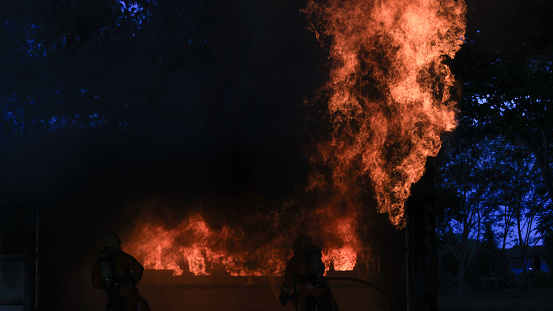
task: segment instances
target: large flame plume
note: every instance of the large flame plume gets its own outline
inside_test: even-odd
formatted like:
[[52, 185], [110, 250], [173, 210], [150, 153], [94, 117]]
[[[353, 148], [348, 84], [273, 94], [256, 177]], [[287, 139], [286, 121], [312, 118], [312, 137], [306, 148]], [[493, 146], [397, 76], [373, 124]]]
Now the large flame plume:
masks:
[[332, 65], [328, 82], [321, 92], [327, 101], [332, 124], [332, 139], [319, 145], [322, 161], [333, 171], [330, 183], [336, 192], [348, 197], [358, 187], [360, 179], [366, 175], [370, 176], [374, 190], [379, 212], [388, 213], [391, 223], [399, 228], [405, 227], [404, 205], [410, 194], [410, 187], [422, 177], [427, 157], [436, 155], [441, 145], [440, 135], [445, 131], [451, 131], [455, 126], [455, 103], [450, 96], [454, 80], [449, 68], [443, 61], [448, 57], [452, 59], [461, 46], [465, 29], [465, 5], [463, 0], [335, 0], [317, 1], [310, 0], [306, 10], [314, 30], [322, 45], [328, 48]]

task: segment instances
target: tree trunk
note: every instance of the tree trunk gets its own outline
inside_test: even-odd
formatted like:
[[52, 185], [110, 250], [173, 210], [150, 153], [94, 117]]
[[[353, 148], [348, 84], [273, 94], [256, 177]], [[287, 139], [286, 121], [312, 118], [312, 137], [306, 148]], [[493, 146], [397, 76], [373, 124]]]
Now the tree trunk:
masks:
[[549, 149], [547, 136], [542, 128], [541, 133], [542, 137], [541, 148], [529, 142], [532, 151], [536, 158], [541, 170], [543, 178], [549, 196], [553, 201], [553, 175], [551, 171], [551, 166], [550, 168], [548, 149]]
[[426, 165], [427, 170], [419, 182], [418, 182], [411, 188], [412, 194], [408, 200], [406, 205], [409, 211], [407, 230], [409, 229], [410, 239], [411, 277], [411, 286], [412, 292], [413, 310], [422, 311], [438, 311], [438, 261], [439, 251], [436, 246], [436, 231], [434, 215], [433, 196], [433, 187], [434, 183], [433, 176], [433, 160], [429, 159]]
[[528, 280], [527, 271], [527, 266], [525, 261], [526, 257], [525, 255], [525, 251], [521, 251], [522, 255], [522, 266], [523, 282], [522, 280], [523, 286], [523, 291], [527, 291], [528, 289], [527, 278]]
[[[467, 229], [464, 229], [464, 231], [462, 237], [460, 251], [458, 257], [457, 281], [458, 287], [458, 296], [462, 296], [463, 294], [464, 280], [465, 272], [465, 268], [466, 252], [468, 236]], [[466, 225], [463, 227], [467, 227]]]
[[480, 245], [479, 241], [480, 237], [481, 225], [480, 209], [479, 208], [478, 215], [478, 226], [476, 238], [476, 247], [475, 251], [476, 267], [476, 273], [477, 277], [476, 278], [475, 283], [473, 283], [473, 290], [477, 292], [480, 290], [480, 276], [481, 272], [480, 265]]
[[458, 296], [462, 296], [463, 295], [464, 279], [465, 270], [464, 263], [464, 255], [463, 255], [459, 257], [459, 263], [457, 271], [457, 278], [458, 292]]
[[528, 287], [527, 286], [527, 280], [526, 261], [525, 263], [526, 255], [526, 246], [524, 241], [525, 241], [522, 236], [522, 232], [520, 224], [521, 223], [521, 219], [520, 214], [517, 218], [517, 225], [519, 240], [519, 246], [521, 251], [522, 263], [522, 275], [523, 273], [522, 285], [523, 291], [527, 291]]

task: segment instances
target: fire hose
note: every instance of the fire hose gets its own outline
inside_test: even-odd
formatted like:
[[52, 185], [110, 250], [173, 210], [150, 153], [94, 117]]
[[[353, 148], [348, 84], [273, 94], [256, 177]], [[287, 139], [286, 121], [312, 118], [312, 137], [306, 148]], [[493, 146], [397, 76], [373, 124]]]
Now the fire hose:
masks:
[[390, 310], [391, 311], [393, 310], [392, 304], [392, 300], [389, 294], [387, 293], [382, 289], [376, 285], [365, 280], [349, 277], [326, 277], [328, 278], [324, 278], [328, 281], [351, 281], [360, 283], [372, 288], [373, 288], [383, 295], [387, 300], [389, 304]]

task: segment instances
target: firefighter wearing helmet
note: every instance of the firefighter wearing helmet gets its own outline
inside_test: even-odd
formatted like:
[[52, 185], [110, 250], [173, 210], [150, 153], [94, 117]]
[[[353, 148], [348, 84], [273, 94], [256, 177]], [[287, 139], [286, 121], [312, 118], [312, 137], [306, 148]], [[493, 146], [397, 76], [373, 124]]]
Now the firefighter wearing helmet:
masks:
[[141, 279], [144, 269], [142, 265], [132, 256], [122, 251], [121, 250], [121, 242], [117, 235], [113, 234], [108, 234], [103, 241], [104, 248], [98, 252], [98, 257], [92, 269], [92, 284], [95, 288], [103, 290], [106, 293], [107, 299], [106, 311], [149, 311], [150, 309], [147, 303], [139, 294], [136, 285]]
[[290, 301], [294, 302], [296, 311], [339, 311], [338, 306], [324, 277], [325, 267], [322, 259], [321, 248], [315, 245], [312, 240], [308, 235], [300, 235], [293, 244], [294, 256], [288, 261], [285, 272], [283, 285], [279, 296], [282, 306], [286, 305]]

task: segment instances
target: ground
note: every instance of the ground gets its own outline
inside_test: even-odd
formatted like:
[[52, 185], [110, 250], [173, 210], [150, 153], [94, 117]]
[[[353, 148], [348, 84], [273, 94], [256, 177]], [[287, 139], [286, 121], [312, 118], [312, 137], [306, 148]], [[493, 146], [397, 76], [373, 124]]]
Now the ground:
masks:
[[544, 289], [533, 289], [527, 292], [523, 292], [516, 289], [511, 289], [498, 292], [483, 292], [475, 294], [469, 294], [459, 297], [454, 294], [439, 297], [439, 311], [506, 311], [510, 310], [523, 311], [542, 311], [553, 310], [553, 288], [546, 288]]

